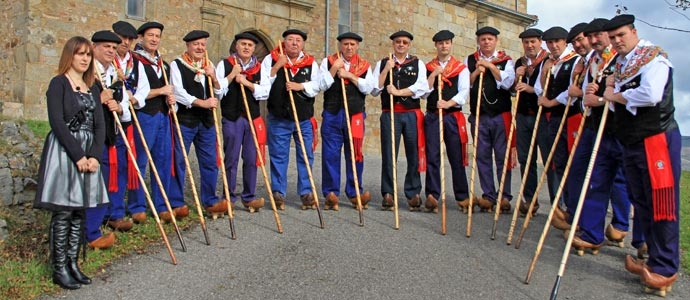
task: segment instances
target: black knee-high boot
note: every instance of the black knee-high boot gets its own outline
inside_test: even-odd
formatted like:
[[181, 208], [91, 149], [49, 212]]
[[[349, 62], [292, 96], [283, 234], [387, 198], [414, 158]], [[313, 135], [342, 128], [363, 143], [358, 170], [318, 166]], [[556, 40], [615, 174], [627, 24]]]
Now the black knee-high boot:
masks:
[[66, 289], [79, 289], [81, 286], [72, 276], [67, 266], [67, 252], [69, 244], [68, 239], [70, 229], [71, 211], [54, 211], [51, 219], [49, 239], [50, 237], [50, 251], [53, 283], [57, 284]]
[[91, 279], [84, 274], [79, 268], [78, 261], [78, 257], [80, 246], [83, 246], [84, 236], [84, 230], [85, 214], [84, 210], [72, 211], [72, 216], [70, 222], [69, 245], [67, 252], [67, 256], [68, 268], [72, 277], [80, 283], [86, 285], [91, 283]]

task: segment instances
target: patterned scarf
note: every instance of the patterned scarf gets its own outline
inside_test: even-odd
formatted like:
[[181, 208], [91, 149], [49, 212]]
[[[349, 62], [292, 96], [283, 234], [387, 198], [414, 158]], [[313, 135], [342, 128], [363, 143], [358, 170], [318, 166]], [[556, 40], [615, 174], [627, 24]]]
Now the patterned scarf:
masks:
[[257, 58], [254, 56], [251, 57], [249, 62], [246, 66], [242, 64], [241, 60], [236, 53], [231, 54], [227, 59], [231, 66], [235, 66], [239, 62], [242, 68], [241, 74], [245, 75], [249, 81], [253, 81], [253, 76], [260, 72], [261, 66], [258, 62]]
[[644, 66], [658, 56], [668, 58], [667, 54], [661, 47], [649, 44], [647, 45], [638, 45], [634, 50], [634, 56], [630, 58], [625, 66], [619, 63], [616, 64], [615, 72], [614, 74], [617, 82], [623, 82], [635, 76], [640, 70]]
[[[310, 55], [303, 51], [303, 56], [295, 61], [293, 62], [288, 62], [285, 67], [289, 68], [291, 74], [296, 74], [300, 68], [306, 67], [311, 65], [314, 61], [314, 56]], [[280, 45], [271, 51], [271, 56], [274, 62], [278, 60], [278, 59], [281, 54], [281, 50]]]
[[[442, 81], [449, 86], [453, 85], [451, 81], [447, 78], [452, 78], [456, 76], [464, 70], [467, 66], [462, 62], [456, 59], [455, 57], [451, 56], [448, 62], [444, 68], [442, 74]], [[440, 66], [440, 62], [437, 57], [426, 64], [427, 71], [433, 72], [436, 67]]]
[[205, 69], [210, 63], [205, 59], [198, 61], [194, 61], [190, 55], [186, 51], [180, 58], [179, 56], [175, 59], [180, 59], [182, 65], [195, 73], [194, 81], [200, 83], [204, 81], [206, 73]]
[[[361, 58], [355, 53], [349, 62], [350, 64], [348, 71], [352, 73], [359, 78], [363, 74], [368, 71], [370, 67], [370, 63], [366, 60]], [[327, 57], [330, 65], [334, 64], [332, 63], [339, 58], [339, 53], [335, 53]], [[344, 84], [348, 84], [350, 80], [344, 79]], [[344, 56], [343, 59], [344, 61]]]
[[527, 67], [526, 68], [526, 77], [531, 77], [533, 73], [536, 68], [544, 59], [548, 58], [548, 57], [550, 53], [543, 49], [538, 53], [537, 58], [530, 60], [525, 56], [521, 57], [522, 65]]
[[[496, 65], [508, 60], [509, 60], [513, 59], [504, 52], [506, 51], [498, 51], [498, 55], [490, 57], [490, 62], [495, 65]], [[478, 49], [474, 54], [475, 61], [479, 61], [481, 53]]]

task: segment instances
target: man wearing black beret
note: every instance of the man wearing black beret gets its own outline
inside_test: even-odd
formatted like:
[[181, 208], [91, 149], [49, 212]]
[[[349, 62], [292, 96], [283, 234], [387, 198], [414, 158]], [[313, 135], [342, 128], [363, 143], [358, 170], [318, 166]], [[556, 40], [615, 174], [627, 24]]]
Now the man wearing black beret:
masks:
[[[404, 185], [404, 189], [410, 210], [419, 210], [422, 204], [420, 196], [421, 188], [420, 172], [426, 171], [426, 160], [423, 121], [424, 117], [420, 107], [420, 100], [428, 91], [428, 84], [425, 74], [425, 67], [423, 62], [415, 56], [408, 54], [413, 38], [412, 34], [406, 31], [398, 31], [390, 36], [394, 52], [392, 58], [386, 57], [378, 61], [374, 70], [375, 86], [372, 91], [372, 96], [381, 95], [382, 114], [380, 118], [382, 162], [381, 176], [382, 210], [394, 210], [394, 199], [397, 194], [393, 187], [393, 170], [391, 130], [394, 130], [396, 141], [402, 134], [407, 161], [407, 167]], [[391, 128], [391, 112], [394, 114], [395, 129]], [[390, 107], [390, 99], [392, 95], [394, 106]], [[389, 71], [394, 75], [391, 83]]]
[[615, 73], [606, 80], [606, 88], [603, 95], [604, 101], [612, 102], [614, 111], [614, 129], [617, 137], [623, 145], [624, 172], [631, 194], [636, 216], [639, 218], [649, 251], [649, 257], [647, 261], [627, 256], [625, 266], [628, 271], [640, 276], [647, 292], [654, 292], [662, 296], [671, 290], [671, 286], [678, 276], [680, 257], [679, 247], [680, 165], [681, 137], [677, 123], [674, 118], [673, 89], [673, 66], [661, 48], [639, 38], [634, 25], [635, 16], [631, 15], [618, 15], [603, 27], [608, 33], [614, 48], [618, 53]]
[[[364, 191], [363, 184], [363, 154], [362, 150], [364, 138], [365, 104], [365, 96], [371, 92], [375, 84], [369, 62], [358, 55], [358, 50], [362, 37], [352, 32], [347, 32], [338, 36], [338, 53], [334, 53], [322, 60], [320, 67], [321, 75], [321, 89], [325, 91], [324, 96], [324, 109], [322, 113], [323, 121], [321, 129], [322, 143], [322, 192], [325, 197], [324, 209], [338, 210], [338, 198], [340, 194], [340, 182], [341, 150], [344, 146], [346, 165], [346, 185], [345, 192], [353, 206], [357, 208], [357, 195], [359, 194], [363, 208], [367, 208], [371, 197], [369, 191]], [[354, 151], [354, 157], [359, 193], [355, 188], [355, 181], [350, 152]], [[347, 99], [351, 131], [348, 130], [346, 114], [344, 104]], [[350, 147], [350, 137], [354, 149]], [[346, 99], [342, 98], [344, 92]]]
[[[523, 197], [524, 201], [517, 204], [522, 215], [527, 214], [529, 203], [532, 199], [536, 191], [537, 181], [537, 151], [533, 151], [532, 156], [528, 157], [530, 147], [538, 147], [541, 154], [542, 162], [545, 162], [552, 144], [548, 136], [547, 117], [543, 113], [537, 121], [536, 115], [538, 110], [537, 95], [535, 88], [544, 63], [548, 58], [549, 52], [541, 47], [543, 31], [532, 27], [522, 32], [519, 36], [522, 43], [524, 54], [515, 64], [515, 70], [518, 80], [515, 85], [515, 90], [520, 93], [517, 105], [516, 118], [516, 133], [518, 158], [521, 174], [524, 179]], [[550, 200], [555, 198], [556, 186], [553, 170], [548, 169], [547, 174], [548, 188]], [[530, 145], [535, 125], [539, 122], [534, 145]], [[536, 201], [532, 214], [536, 214], [540, 203]], [[525, 167], [529, 159], [531, 167], [525, 175]], [[557, 209], [556, 213], [563, 213]]]
[[[540, 79], [535, 87], [535, 91], [539, 94], [538, 104], [542, 106], [543, 113], [550, 115], [546, 122], [548, 133], [549, 143], [556, 146], [553, 155], [552, 162], [555, 166], [555, 179], [553, 189], [557, 189], [563, 176], [568, 156], [569, 148], [572, 144], [572, 137], [566, 134], [567, 130], [562, 130], [561, 134], [557, 136], [565, 110], [565, 104], [571, 105], [569, 115], [579, 114], [579, 110], [572, 107], [573, 102], [569, 102], [568, 89], [577, 73], [576, 66], [581, 58], [577, 53], [567, 48], [568, 31], [561, 27], [552, 27], [545, 31], [542, 37], [551, 53], [549, 60], [545, 62], [540, 75]], [[569, 226], [563, 224], [562, 219], [563, 215], [559, 213], [551, 224], [562, 230], [568, 230]], [[547, 76], [550, 78], [546, 91], [542, 92]], [[553, 205], [560, 205], [561, 199], [551, 199]], [[562, 199], [568, 199], [567, 188], [563, 193]], [[572, 122], [577, 130], [578, 121]]]
[[[143, 132], [143, 137], [135, 129], [134, 137], [136, 152], [137, 164], [141, 172], [145, 172], [149, 160], [142, 142], [146, 142], [149, 149], [156, 149], [150, 153], [161, 180], [164, 189], [168, 190], [171, 180], [170, 176], [172, 165], [172, 147], [170, 119], [168, 114], [169, 106], [173, 106], [176, 102], [173, 93], [173, 87], [167, 84], [163, 72], [169, 73], [168, 64], [164, 62], [158, 51], [164, 26], [157, 22], [148, 22], [141, 25], [137, 31], [139, 39], [134, 51], [135, 64], [143, 65], [143, 73], [139, 72], [139, 68], [134, 68], [130, 87], [139, 86], [139, 81], [144, 79], [148, 81], [150, 89], [145, 97], [139, 97], [142, 91], [138, 88], [134, 96], [138, 102], [133, 106], [137, 108], [136, 115]], [[128, 202], [129, 210], [135, 223], [146, 222], [146, 199], [143, 190], [137, 181], [133, 180], [130, 186]], [[151, 194], [156, 209], [163, 221], [171, 221], [172, 217], [166, 206], [160, 188], [155, 183], [151, 188]], [[188, 214], [188, 209], [184, 206], [173, 211], [176, 216], [182, 218]]]
[[575, 25], [571, 28], [568, 34], [566, 42], [572, 44], [574, 51], [584, 58], [591, 54], [592, 49], [586, 36], [584, 33], [584, 30], [589, 23], [583, 22]]
[[174, 142], [174, 169], [175, 175], [170, 183], [169, 195], [170, 205], [174, 208], [186, 207], [184, 193], [186, 174], [184, 155], [181, 147], [184, 146], [188, 154], [193, 142], [199, 166], [201, 201], [206, 210], [215, 217], [220, 216], [227, 212], [228, 199], [219, 200], [216, 194], [216, 187], [218, 175], [217, 158], [218, 146], [216, 142], [216, 128], [213, 115], [218, 104], [218, 100], [215, 95], [220, 93], [220, 85], [215, 74], [215, 69], [211, 61], [207, 59], [206, 45], [209, 33], [202, 30], [192, 30], [183, 37], [187, 51], [173, 60], [170, 65], [170, 77], [177, 103], [177, 116], [183, 140]]
[[[297, 157], [296, 161], [298, 177], [297, 189], [302, 203], [302, 209], [316, 209], [317, 191], [312, 189], [307, 167], [311, 168], [313, 161], [313, 154], [318, 140], [316, 135], [318, 128], [314, 114], [314, 106], [315, 98], [320, 90], [319, 82], [320, 76], [318, 65], [313, 56], [304, 52], [304, 48], [307, 34], [301, 30], [289, 29], [283, 32], [282, 50], [278, 46], [274, 49], [264, 58], [261, 68], [261, 85], [267, 84], [271, 86], [267, 102], [269, 114], [267, 118], [270, 124], [268, 131], [268, 141], [271, 169], [271, 185], [275, 201], [279, 209], [283, 211], [288, 179], [288, 169], [291, 139], [294, 138], [297, 149]], [[299, 125], [310, 166], [307, 166], [301, 150], [301, 145], [297, 135], [297, 129]], [[290, 92], [294, 98], [298, 124], [296, 124], [290, 102]], [[287, 68], [288, 78], [283, 68]]]
[[[232, 205], [239, 199], [245, 208], [252, 212], [257, 211], [265, 206], [265, 199], [255, 196], [256, 187], [257, 169], [260, 164], [256, 154], [262, 155], [264, 164], [267, 160], [265, 155], [266, 139], [266, 127], [260, 112], [260, 101], [265, 101], [268, 97], [270, 89], [270, 83], [261, 84], [261, 64], [254, 55], [258, 39], [254, 34], [247, 32], [235, 34], [234, 41], [234, 48], [230, 49], [230, 55], [218, 63], [216, 69], [216, 74], [220, 84], [220, 101], [222, 116], [226, 172], [229, 176], [228, 181]], [[241, 194], [235, 192], [240, 154], [243, 162], [242, 169], [243, 188]], [[253, 138], [249, 121], [253, 123], [260, 149], [257, 151]], [[251, 116], [247, 116], [241, 88], [244, 89]]]
[[[468, 139], [465, 116], [462, 111], [462, 107], [466, 102], [469, 91], [469, 71], [466, 65], [451, 55], [454, 35], [450, 30], [441, 30], [432, 37], [437, 53], [436, 57], [426, 64], [427, 76], [430, 92], [426, 98], [427, 104], [424, 122], [427, 156], [427, 174], [425, 180], [425, 192], [426, 196], [425, 207], [427, 211], [437, 212], [438, 200], [441, 196], [441, 178], [440, 165], [445, 159], [439, 155], [441, 148], [439, 126], [439, 112], [444, 115], [443, 122], [444, 140], [446, 146], [448, 159], [451, 166], [454, 196], [457, 202], [469, 201], [468, 186], [465, 170], [467, 163], [467, 143]], [[439, 84], [441, 88], [441, 97], [439, 100]]]
[[[506, 185], [502, 195], [498, 195], [494, 180], [495, 173], [500, 181], [504, 167], [504, 158], [507, 151], [512, 151], [508, 171], [517, 163], [515, 156], [515, 138], [511, 145], [507, 144], [509, 128], [512, 122], [510, 90], [515, 80], [514, 65], [512, 58], [503, 51], [497, 51], [498, 36], [500, 32], [495, 28], [487, 26], [475, 31], [478, 50], [464, 59], [470, 71], [470, 101], [471, 115], [469, 121], [472, 125], [473, 133], [479, 117], [478, 138], [478, 143], [475, 147], [476, 160], [480, 183], [483, 192], [482, 196], [476, 203], [482, 211], [492, 211], [500, 200], [500, 211], [505, 213], [510, 211], [512, 198], [510, 185]], [[511, 182], [511, 172], [507, 171], [504, 181]], [[477, 116], [477, 101], [481, 101], [479, 116]], [[482, 91], [479, 90], [480, 78], [483, 78]], [[494, 160], [497, 172], [493, 173]], [[463, 203], [462, 210], [470, 203]]]

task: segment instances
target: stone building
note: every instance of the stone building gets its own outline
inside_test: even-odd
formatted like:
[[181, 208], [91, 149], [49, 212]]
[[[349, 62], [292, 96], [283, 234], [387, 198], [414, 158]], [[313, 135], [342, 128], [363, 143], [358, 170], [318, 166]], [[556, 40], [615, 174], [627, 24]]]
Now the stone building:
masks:
[[[360, 47], [360, 55], [373, 64], [391, 51], [389, 36], [392, 32], [402, 29], [412, 32], [415, 36], [411, 52], [427, 62], [434, 56], [434, 48], [430, 37], [439, 30], [448, 29], [456, 33], [454, 52], [455, 57], [464, 57], [475, 50], [475, 29], [488, 24], [501, 30], [499, 47], [515, 58], [520, 57], [521, 47], [517, 34], [536, 22], [536, 16], [526, 14], [527, 0], [258, 0], [162, 0], [156, 1], [132, 0], [5, 0], [0, 16], [0, 115], [33, 119], [47, 119], [45, 92], [50, 79], [55, 75], [61, 49], [67, 39], [75, 35], [90, 37], [93, 32], [109, 28], [116, 20], [126, 20], [137, 27], [145, 21], [154, 20], [165, 24], [161, 53], [166, 60], [172, 60], [186, 49], [181, 37], [194, 28], [211, 32], [208, 46], [209, 56], [215, 63], [228, 55], [228, 49], [235, 33], [250, 30], [262, 39], [258, 54], [264, 55], [277, 44], [282, 32], [288, 28], [297, 28], [308, 32], [306, 51], [320, 59], [338, 49], [335, 37], [341, 32], [352, 31], [365, 37]], [[369, 97], [367, 101], [367, 152], [378, 152], [380, 98]], [[317, 97], [317, 116], [321, 110]]]

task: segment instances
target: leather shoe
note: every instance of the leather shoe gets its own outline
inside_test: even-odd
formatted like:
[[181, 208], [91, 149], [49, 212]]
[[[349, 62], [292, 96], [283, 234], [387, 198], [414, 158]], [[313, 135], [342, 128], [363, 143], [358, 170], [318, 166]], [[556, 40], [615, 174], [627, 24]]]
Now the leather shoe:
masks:
[[133, 222], [139, 224], [145, 223], [146, 219], [146, 214], [143, 212], [138, 212], [140, 213], [135, 213], [131, 215]]
[[172, 216], [170, 212], [167, 211], [159, 213], [159, 217], [163, 222], [168, 223], [172, 222]]
[[644, 261], [642, 260], [638, 260], [634, 259], [631, 255], [626, 255], [625, 262], [625, 269], [631, 273], [636, 275], [641, 276], [642, 272], [642, 271], [645, 267]]
[[382, 202], [382, 210], [393, 210], [394, 204], [394, 202], [393, 195], [386, 193], [388, 194], [385, 194], [383, 199]]
[[117, 230], [123, 232], [129, 231], [133, 227], [133, 223], [130, 221], [126, 221], [123, 219], [116, 219], [114, 220], [109, 220], [107, 223], [108, 226], [114, 230]]
[[[173, 211], [177, 219], [181, 219], [187, 217], [189, 214], [189, 210], [187, 206], [185, 205], [179, 207], [173, 208]], [[227, 205], [226, 208], [227, 210]]]
[[97, 250], [100, 249], [105, 249], [109, 248], [114, 244], [115, 240], [115, 234], [111, 232], [111, 233], [102, 236], [88, 243], [89, 246]]

